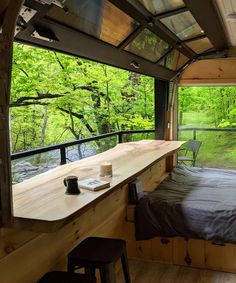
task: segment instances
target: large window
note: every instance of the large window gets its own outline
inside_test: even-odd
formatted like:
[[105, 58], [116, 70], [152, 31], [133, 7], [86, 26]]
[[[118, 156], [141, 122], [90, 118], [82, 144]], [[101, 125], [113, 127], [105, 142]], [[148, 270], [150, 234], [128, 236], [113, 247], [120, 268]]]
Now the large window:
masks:
[[[149, 77], [87, 60], [23, 45], [15, 44], [14, 51], [10, 117], [11, 121], [11, 143], [12, 153], [70, 141], [121, 130], [154, 129], [154, 79]], [[59, 151], [55, 150], [48, 153], [40, 154], [12, 162], [13, 181], [18, 182], [24, 179], [59, 165]], [[115, 136], [98, 142], [91, 142], [85, 145], [69, 147], [66, 153], [68, 162], [100, 152], [114, 146], [118, 140]], [[139, 138], [147, 138], [147, 136], [139, 136]]]
[[196, 165], [204, 167], [212, 167], [230, 169], [236, 169], [236, 102], [235, 98], [236, 92], [236, 87], [181, 87], [179, 90], [179, 139], [182, 140], [196, 139], [203, 142], [198, 155]]
[[83, 32], [102, 40], [113, 45], [117, 46], [138, 27], [138, 23], [131, 18], [126, 14], [111, 3], [107, 0], [91, 0], [87, 1], [82, 0], [78, 1], [66, 1], [66, 11], [62, 9], [55, 5], [52, 6], [47, 15], [50, 18], [56, 21]]

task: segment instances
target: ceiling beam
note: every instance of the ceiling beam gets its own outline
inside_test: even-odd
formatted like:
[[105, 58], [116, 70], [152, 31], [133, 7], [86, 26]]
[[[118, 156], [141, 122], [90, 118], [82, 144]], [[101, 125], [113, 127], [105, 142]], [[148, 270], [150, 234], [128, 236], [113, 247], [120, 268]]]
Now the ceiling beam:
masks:
[[120, 43], [118, 47], [121, 51], [122, 50], [130, 43], [143, 31], [144, 27], [142, 26], [138, 26], [138, 28], [132, 33], [122, 42], [121, 41], [121, 45]]
[[186, 43], [193, 41], [202, 39], [208, 37], [204, 34], [199, 34], [201, 35], [198, 35], [194, 37], [184, 40], [183, 42]]
[[173, 33], [159, 21], [154, 19], [156, 18], [155, 17], [143, 7], [142, 7], [136, 3], [135, 2], [132, 4], [126, 0], [109, 0], [109, 1], [121, 10], [137, 21], [146, 28], [150, 30], [173, 47], [178, 50], [186, 56], [190, 58], [192, 58], [196, 56], [196, 54], [189, 48]]
[[[128, 52], [120, 50], [116, 47], [71, 28], [60, 24], [46, 18], [38, 19], [37, 14], [29, 21], [27, 28], [16, 35], [15, 40], [19, 42], [57, 51], [68, 54], [89, 59], [124, 69], [159, 78], [165, 80], [170, 80], [176, 73]], [[34, 26], [40, 26], [54, 33], [58, 40], [51, 42], [42, 40], [31, 36], [31, 35], [34, 30]], [[132, 63], [134, 60], [139, 69], [136, 69]]]
[[187, 7], [184, 7], [180, 8], [170, 11], [159, 14], [153, 17], [156, 19], [159, 19], [160, 21], [160, 19], [176, 15], [188, 11], [188, 8]]
[[191, 0], [183, 0], [185, 4], [191, 12], [194, 17], [203, 30], [206, 35], [210, 40], [214, 46], [217, 50], [223, 50], [227, 48], [228, 48], [228, 42], [223, 28], [217, 12], [212, 0], [199, 0], [195, 1]]

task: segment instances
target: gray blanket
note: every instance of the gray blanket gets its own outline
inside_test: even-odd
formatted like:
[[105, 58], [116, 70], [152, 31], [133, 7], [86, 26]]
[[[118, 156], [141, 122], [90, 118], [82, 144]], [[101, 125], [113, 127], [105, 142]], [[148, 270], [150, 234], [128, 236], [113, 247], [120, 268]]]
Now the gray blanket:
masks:
[[236, 243], [236, 171], [225, 170], [206, 168], [191, 168], [184, 166], [177, 166], [173, 171], [169, 179], [160, 184], [156, 191], [147, 195], [142, 198], [136, 207], [135, 219], [136, 231], [136, 239], [139, 240], [149, 239], [156, 236], [168, 237], [177, 236], [181, 236], [189, 238], [199, 238], [221, 242]]

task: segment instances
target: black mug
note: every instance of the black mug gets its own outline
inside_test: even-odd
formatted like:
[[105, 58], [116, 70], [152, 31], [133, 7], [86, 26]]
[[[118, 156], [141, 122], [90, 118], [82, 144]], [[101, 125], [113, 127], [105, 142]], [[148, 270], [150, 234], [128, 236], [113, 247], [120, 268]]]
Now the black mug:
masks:
[[80, 194], [80, 191], [78, 185], [78, 177], [76, 176], [66, 176], [68, 177], [64, 178], [64, 184], [67, 188], [66, 190], [66, 194], [74, 194], [72, 195]]

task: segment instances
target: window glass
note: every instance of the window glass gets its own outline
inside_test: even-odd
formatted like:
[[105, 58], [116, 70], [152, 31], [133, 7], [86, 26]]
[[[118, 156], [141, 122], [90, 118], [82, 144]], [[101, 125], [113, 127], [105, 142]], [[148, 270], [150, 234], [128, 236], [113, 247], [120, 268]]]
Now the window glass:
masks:
[[139, 24], [122, 11], [106, 0], [79, 0], [81, 1], [73, 0], [67, 0], [65, 4], [65, 10], [55, 5], [48, 12], [47, 16], [54, 20], [86, 33], [102, 40], [116, 46], [120, 44]]
[[154, 15], [166, 12], [180, 8], [185, 6], [184, 2], [181, 0], [137, 0], [144, 5], [146, 9], [152, 13]]
[[186, 45], [192, 49], [195, 53], [199, 54], [203, 52], [208, 50], [209, 49], [213, 48], [213, 46], [211, 42], [210, 42], [208, 38], [204, 38], [196, 40], [195, 40], [188, 42], [186, 42]]
[[[12, 154], [30, 150], [82, 139], [111, 132], [116, 132], [122, 129], [128, 130], [147, 129], [154, 129], [154, 78], [135, 73], [85, 59], [17, 43], [14, 43], [14, 57], [13, 62], [9, 120], [10, 124], [11, 150]], [[12, 160], [12, 181], [16, 183], [58, 166], [64, 157], [58, 149]], [[113, 147], [117, 144], [117, 135], [93, 141], [66, 147], [65, 154], [67, 163], [100, 153]], [[153, 133], [128, 134], [123, 136], [123, 141], [153, 138]]]
[[155, 62], [163, 56], [170, 48], [170, 46], [164, 41], [147, 29], [144, 29], [130, 44], [126, 46], [125, 50], [135, 54], [148, 60]]
[[189, 59], [189, 58], [184, 55], [177, 50], [173, 50], [159, 62], [160, 65], [169, 69], [175, 71], [182, 67]]
[[182, 40], [185, 40], [196, 36], [201, 34], [203, 32], [201, 28], [196, 21], [192, 15], [189, 11], [188, 11], [181, 13], [171, 16], [161, 19], [161, 22], [165, 25], [178, 37]]

